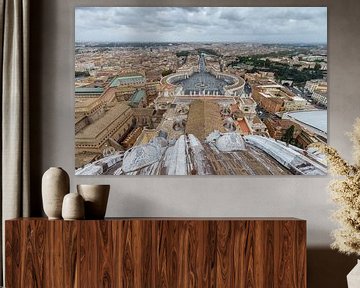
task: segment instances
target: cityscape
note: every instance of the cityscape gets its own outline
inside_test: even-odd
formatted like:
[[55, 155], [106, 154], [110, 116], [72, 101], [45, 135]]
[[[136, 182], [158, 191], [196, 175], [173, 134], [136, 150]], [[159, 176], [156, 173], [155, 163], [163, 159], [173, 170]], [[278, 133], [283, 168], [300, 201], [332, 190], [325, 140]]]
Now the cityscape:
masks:
[[293, 8], [263, 7], [257, 8], [225, 7], [78, 7], [75, 13], [75, 175], [327, 175], [326, 157], [310, 145], [317, 142], [327, 143], [327, 12], [325, 7], [303, 7]]

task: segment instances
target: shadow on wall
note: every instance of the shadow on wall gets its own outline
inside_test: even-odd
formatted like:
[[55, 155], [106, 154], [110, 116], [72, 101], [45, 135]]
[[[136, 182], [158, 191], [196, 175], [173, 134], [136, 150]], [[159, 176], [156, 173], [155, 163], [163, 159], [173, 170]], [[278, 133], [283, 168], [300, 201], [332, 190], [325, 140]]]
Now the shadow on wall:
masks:
[[352, 269], [356, 264], [356, 256], [351, 256], [345, 255], [333, 250], [325, 248], [313, 249], [309, 248], [307, 252], [307, 261], [308, 265], [307, 269], [308, 283], [308, 288], [347, 288], [346, 276]]
[[[34, 1], [30, 3], [30, 13], [31, 17], [30, 21], [29, 66], [29, 103], [30, 117], [29, 121], [30, 147], [30, 188], [31, 192], [30, 205], [31, 209], [30, 214], [32, 216], [42, 216], [41, 185], [41, 181], [42, 175], [41, 166], [43, 154], [42, 139], [44, 131], [43, 128], [43, 110], [44, 108], [42, 103], [43, 99], [42, 86], [43, 79], [42, 78], [44, 65], [41, 61], [42, 57], [41, 56], [44, 51], [44, 44], [47, 40], [42, 32], [43, 30], [43, 17], [46, 13], [45, 6]], [[54, 15], [53, 21], [55, 21], [55, 17]]]

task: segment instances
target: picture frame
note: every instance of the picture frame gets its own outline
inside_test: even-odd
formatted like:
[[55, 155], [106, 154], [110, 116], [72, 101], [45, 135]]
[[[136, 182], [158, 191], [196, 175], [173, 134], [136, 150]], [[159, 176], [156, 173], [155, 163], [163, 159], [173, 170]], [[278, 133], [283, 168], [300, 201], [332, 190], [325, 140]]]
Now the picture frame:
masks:
[[327, 169], [323, 155], [311, 147], [312, 143], [327, 141], [327, 7], [76, 7], [75, 12], [75, 175], [326, 175]]

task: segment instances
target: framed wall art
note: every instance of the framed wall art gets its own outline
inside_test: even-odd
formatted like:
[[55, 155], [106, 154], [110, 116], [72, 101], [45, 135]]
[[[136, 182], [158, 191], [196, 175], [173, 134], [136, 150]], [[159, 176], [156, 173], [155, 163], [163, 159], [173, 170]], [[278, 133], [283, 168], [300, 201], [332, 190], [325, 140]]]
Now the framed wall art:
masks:
[[75, 12], [75, 79], [74, 83], [75, 113], [75, 175], [324, 175], [328, 172], [324, 158], [311, 144], [317, 142], [327, 142], [327, 7], [76, 7]]

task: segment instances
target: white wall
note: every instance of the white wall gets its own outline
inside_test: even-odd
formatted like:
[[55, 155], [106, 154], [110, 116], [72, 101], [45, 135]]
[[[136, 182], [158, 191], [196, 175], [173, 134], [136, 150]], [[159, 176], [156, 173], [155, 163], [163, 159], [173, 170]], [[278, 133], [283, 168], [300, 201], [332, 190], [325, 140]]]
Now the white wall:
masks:
[[[96, 6], [105, 1], [65, 0], [38, 1], [37, 9], [33, 10], [33, 48], [39, 50], [31, 52], [37, 57], [31, 60], [33, 64], [31, 69], [33, 85], [31, 96], [34, 100], [32, 118], [33, 137], [41, 137], [40, 140], [34, 140], [32, 157], [33, 163], [38, 163], [38, 176], [51, 166], [63, 166], [71, 176], [72, 191], [79, 183], [111, 183], [111, 195], [109, 201], [107, 216], [282, 216], [300, 217], [308, 221], [308, 247], [327, 246], [330, 242], [329, 233], [335, 225], [328, 219], [332, 208], [326, 188], [330, 177], [303, 177], [299, 176], [281, 177], [263, 177], [259, 176], [245, 177], [133, 177], [74, 177], [74, 126], [73, 69], [74, 5]], [[360, 22], [359, 3], [355, 0], [342, 1], [296, 0], [288, 1], [274, 0], [270, 3], [279, 6], [289, 6], [296, 5], [305, 6], [328, 5], [329, 35], [328, 39], [329, 49], [329, 142], [349, 159], [351, 145], [344, 133], [350, 130], [355, 117], [360, 116], [360, 39], [358, 29]], [[188, 1], [180, 0], [175, 6], [209, 6], [264, 6], [269, 5], [269, 1], [224, 1], [220, 2], [209, 0]], [[149, 6], [174, 6], [173, 1], [110, 1], [105, 2], [109, 6]]]

